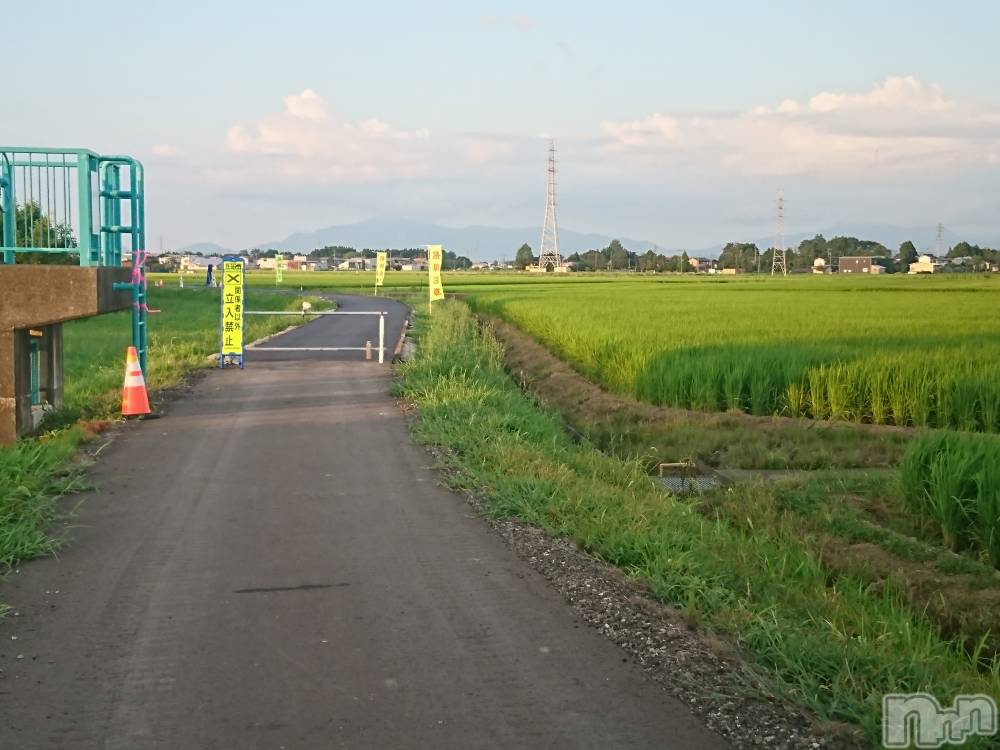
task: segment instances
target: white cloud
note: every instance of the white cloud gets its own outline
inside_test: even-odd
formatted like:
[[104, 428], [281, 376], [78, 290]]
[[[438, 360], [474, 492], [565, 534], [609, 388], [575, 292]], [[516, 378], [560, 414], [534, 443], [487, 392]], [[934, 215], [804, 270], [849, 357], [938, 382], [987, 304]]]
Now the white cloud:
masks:
[[327, 119], [327, 112], [325, 103], [322, 98], [311, 89], [305, 89], [299, 94], [294, 94], [285, 98], [287, 115], [316, 122], [321, 122]]
[[941, 87], [911, 77], [890, 77], [865, 93], [821, 92], [803, 102], [787, 98], [775, 107], [757, 106], [744, 113], [694, 116], [656, 113], [637, 120], [602, 123], [608, 142], [606, 152], [661, 165], [684, 159], [703, 167], [715, 166], [752, 175], [813, 173], [846, 174], [871, 166], [899, 172], [929, 167], [937, 168], [996, 162], [1000, 156], [1000, 112], [990, 111], [969, 102], [960, 102], [947, 97]]
[[156, 156], [167, 157], [175, 157], [180, 155], [181, 151], [178, 147], [171, 144], [163, 143], [152, 145], [151, 150], [152, 154]]
[[531, 32], [536, 26], [536, 20], [532, 17], [522, 14], [506, 16], [489, 15], [483, 16], [482, 23], [487, 26], [494, 27], [506, 27], [514, 29], [524, 33]]
[[427, 128], [402, 129], [375, 117], [356, 122], [347, 121], [331, 112], [322, 97], [310, 89], [285, 97], [285, 111], [262, 119], [253, 126], [237, 124], [228, 129], [225, 148], [232, 154], [280, 157], [267, 167], [275, 176], [309, 177], [325, 181], [364, 181], [413, 178], [426, 175], [432, 170], [428, 145], [431, 133]]

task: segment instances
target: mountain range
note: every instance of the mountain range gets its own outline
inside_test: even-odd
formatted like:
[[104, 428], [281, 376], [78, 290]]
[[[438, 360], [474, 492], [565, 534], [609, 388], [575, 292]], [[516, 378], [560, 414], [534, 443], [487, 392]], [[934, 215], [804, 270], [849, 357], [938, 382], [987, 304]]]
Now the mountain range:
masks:
[[[325, 246], [345, 246], [359, 248], [399, 248], [418, 247], [432, 243], [475, 260], [513, 259], [518, 247], [527, 242], [537, 254], [540, 233], [540, 227], [504, 228], [483, 226], [451, 227], [431, 223], [392, 217], [377, 217], [356, 223], [328, 227], [306, 232], [296, 232], [281, 240], [262, 242], [254, 247], [304, 253]], [[786, 247], [795, 247], [802, 240], [822, 233], [827, 239], [841, 235], [877, 241], [894, 251], [906, 240], [912, 240], [918, 249], [933, 252], [937, 245], [937, 227], [906, 228], [881, 224], [838, 224], [816, 232], [786, 234]], [[733, 237], [714, 245], [694, 249], [673, 247], [668, 243], [617, 237], [627, 249], [640, 253], [653, 249], [668, 255], [678, 254], [684, 249], [693, 257], [716, 257], [727, 241], [753, 242], [763, 250], [775, 243], [774, 236], [759, 238]], [[559, 231], [560, 252], [564, 255], [605, 247], [615, 238], [608, 235], [578, 232], [562, 227]], [[221, 255], [234, 251], [212, 242], [201, 242], [181, 248], [179, 252]], [[946, 248], [965, 238], [945, 228], [942, 237], [942, 245]]]

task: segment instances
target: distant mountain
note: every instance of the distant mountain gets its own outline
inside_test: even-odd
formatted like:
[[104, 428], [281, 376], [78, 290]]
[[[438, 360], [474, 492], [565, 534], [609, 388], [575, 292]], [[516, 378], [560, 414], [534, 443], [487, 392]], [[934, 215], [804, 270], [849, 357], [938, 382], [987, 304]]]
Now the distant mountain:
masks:
[[228, 254], [236, 254], [235, 251], [212, 242], [193, 243], [179, 249], [175, 252], [187, 254], [195, 254], [199, 253], [208, 256], [220, 256]]
[[[512, 259], [520, 246], [527, 242], [537, 254], [540, 237], [540, 227], [518, 228], [513, 229], [481, 226], [448, 227], [431, 223], [388, 217], [376, 217], [359, 223], [324, 228], [309, 232], [294, 233], [283, 240], [261, 243], [258, 248], [300, 252], [306, 252], [320, 247], [341, 245], [357, 248], [394, 248], [417, 247], [428, 244], [442, 244], [445, 249], [475, 260]], [[560, 228], [559, 233], [560, 252], [565, 255], [608, 246], [613, 237], [591, 233], [582, 233]], [[622, 244], [629, 250], [643, 252], [654, 247], [656, 243], [619, 237]]]

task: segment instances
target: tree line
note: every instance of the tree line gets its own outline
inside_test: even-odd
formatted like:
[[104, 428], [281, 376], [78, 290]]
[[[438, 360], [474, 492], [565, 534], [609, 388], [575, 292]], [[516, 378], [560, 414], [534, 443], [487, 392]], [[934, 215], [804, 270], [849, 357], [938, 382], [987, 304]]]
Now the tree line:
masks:
[[[576, 252], [564, 257], [564, 261], [572, 264], [576, 271], [626, 271], [630, 270], [648, 272], [688, 272], [694, 270], [687, 252], [676, 255], [669, 256], [650, 250], [642, 254], [628, 250], [616, 239], [611, 241], [607, 247], [587, 251], [582, 253]], [[520, 270], [538, 263], [538, 258], [534, 256], [532, 249], [529, 244], [523, 244], [515, 254], [514, 267]]]
[[[811, 269], [818, 258], [822, 258], [830, 268], [836, 268], [840, 257], [871, 257], [874, 264], [883, 266], [889, 273], [906, 272], [910, 264], [917, 261], [919, 254], [912, 240], [903, 242], [895, 255], [884, 245], [876, 241], [849, 236], [837, 236], [828, 240], [821, 234], [785, 250], [788, 271]], [[673, 255], [666, 255], [649, 250], [644, 253], [629, 251], [617, 240], [613, 240], [607, 247], [565, 256], [564, 260], [573, 264], [577, 271], [691, 272], [695, 270], [687, 251]], [[736, 269], [748, 273], [759, 272], [769, 273], [776, 248], [771, 247], [761, 251], [755, 243], [730, 242], [726, 244], [715, 264], [719, 269]], [[948, 250], [946, 258], [972, 258], [973, 266], [985, 269], [992, 264], [1000, 264], [1000, 250], [959, 242]], [[514, 267], [521, 270], [539, 262], [529, 244], [523, 244], [516, 253]]]

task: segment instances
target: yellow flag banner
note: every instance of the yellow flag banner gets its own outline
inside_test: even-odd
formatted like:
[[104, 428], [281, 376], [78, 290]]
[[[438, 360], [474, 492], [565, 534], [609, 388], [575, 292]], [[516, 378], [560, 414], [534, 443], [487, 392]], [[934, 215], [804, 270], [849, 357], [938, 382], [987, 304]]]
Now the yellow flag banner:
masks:
[[429, 288], [429, 300], [432, 301], [444, 299], [443, 282], [442, 284], [441, 273], [443, 258], [442, 245], [429, 245], [428, 250]]
[[387, 251], [377, 251], [376, 268], [376, 279], [375, 283], [376, 287], [384, 285], [384, 280], [387, 263]]

